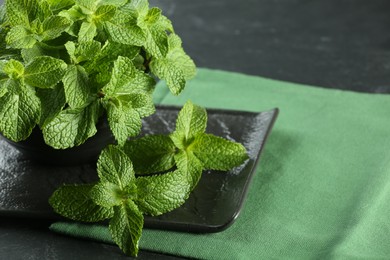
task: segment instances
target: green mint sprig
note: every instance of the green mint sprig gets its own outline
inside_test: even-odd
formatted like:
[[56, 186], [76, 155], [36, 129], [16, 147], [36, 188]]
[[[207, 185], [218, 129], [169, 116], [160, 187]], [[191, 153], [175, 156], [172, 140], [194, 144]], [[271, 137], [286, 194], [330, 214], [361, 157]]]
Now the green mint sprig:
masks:
[[194, 104], [188, 100], [179, 113], [176, 123], [176, 129], [171, 135], [150, 135], [127, 142], [124, 147], [126, 153], [134, 163], [134, 167], [137, 174], [146, 175], [158, 172], [163, 172], [172, 169], [175, 165], [182, 172], [186, 174], [186, 178], [190, 181], [191, 187], [195, 187], [199, 180], [203, 170], [218, 170], [225, 171], [239, 165], [248, 158], [245, 147], [238, 143], [234, 142], [209, 134], [205, 133], [207, 122], [207, 114], [205, 109]]
[[61, 60], [46, 56], [42, 56], [34, 59], [25, 66], [21, 62], [12, 59], [2, 64], [1, 69], [1, 73], [3, 77], [0, 81], [2, 95], [0, 95], [0, 130], [5, 136], [15, 141], [20, 141], [25, 139], [31, 134], [32, 130], [39, 121], [41, 114], [41, 104], [40, 100], [36, 94], [36, 89], [46, 89], [55, 86], [61, 79], [66, 69], [66, 64]]
[[60, 36], [62, 32], [68, 28], [71, 24], [70, 20], [60, 16], [53, 14], [48, 3], [45, 1], [31, 0], [26, 1], [14, 0], [6, 0], [6, 7], [7, 21], [11, 27], [11, 28], [7, 35], [6, 40], [9, 47], [16, 49], [25, 49], [32, 48], [37, 43], [52, 40]]
[[49, 203], [58, 214], [76, 221], [91, 222], [97, 222], [109, 219], [109, 229], [113, 239], [126, 254], [134, 256], [138, 254], [138, 244], [141, 236], [144, 220], [143, 214], [155, 215], [159, 215], [172, 210], [182, 205], [189, 195], [189, 187], [187, 183], [183, 181], [183, 176], [177, 172], [171, 172], [163, 175], [159, 175], [148, 177], [135, 177], [131, 161], [119, 147], [112, 146], [108, 146], [99, 157], [97, 169], [100, 181], [95, 184], [69, 185], [65, 185], [56, 190], [50, 198]]
[[[97, 222], [109, 219], [109, 229], [116, 244], [128, 255], [138, 255], [138, 245], [142, 232], [144, 220], [143, 215], [157, 216], [173, 210], [181, 206], [186, 200], [199, 181], [203, 170], [208, 169], [228, 170], [243, 163], [248, 158], [245, 148], [240, 144], [218, 137], [204, 133], [207, 122], [207, 115], [204, 109], [191, 103], [187, 102], [178, 115], [175, 132], [170, 135], [151, 135], [127, 142], [123, 149], [119, 146], [109, 146], [101, 153], [97, 165], [97, 170], [100, 181], [94, 184], [72, 185], [64, 185], [54, 192], [49, 201], [54, 210], [59, 214], [76, 221], [91, 222]], [[136, 177], [135, 173], [143, 174]]]
[[76, 221], [95, 222], [110, 219], [109, 228], [112, 235], [113, 239], [125, 253], [132, 255], [137, 255], [138, 249], [138, 242], [140, 237], [143, 224], [143, 216], [134, 202], [137, 192], [134, 173], [131, 162], [125, 154], [119, 149], [113, 146], [109, 146], [102, 153], [99, 159], [97, 169], [100, 180], [97, 184], [73, 185], [64, 185], [54, 192], [49, 201], [54, 210], [59, 214]]

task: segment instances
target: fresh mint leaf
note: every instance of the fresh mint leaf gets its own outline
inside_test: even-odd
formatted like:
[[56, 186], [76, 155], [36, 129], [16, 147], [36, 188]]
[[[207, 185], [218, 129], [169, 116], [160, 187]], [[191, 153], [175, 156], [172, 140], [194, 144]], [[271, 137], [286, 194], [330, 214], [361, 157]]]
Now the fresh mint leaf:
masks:
[[54, 118], [44, 126], [42, 130], [46, 144], [47, 144], [57, 149], [65, 149], [77, 146], [83, 143], [89, 138], [96, 134], [97, 131], [96, 126], [98, 119], [100, 107], [98, 102], [94, 102], [83, 108], [72, 109], [70, 108], [63, 110]]
[[30, 27], [34, 22], [38, 20], [42, 21], [52, 14], [52, 13], [48, 4], [46, 1], [32, 0], [7, 0], [5, 4], [6, 8], [7, 16], [11, 26], [16, 26], [20, 25], [26, 27], [24, 28], [30, 29]]
[[207, 114], [205, 109], [192, 103], [191, 101], [187, 101], [179, 113], [176, 123], [176, 132], [180, 132], [184, 133], [185, 137], [188, 139], [192, 138], [199, 133], [205, 132], [207, 124]]
[[8, 33], [6, 39], [7, 44], [12, 48], [19, 49], [21, 49], [26, 48], [24, 49], [32, 48], [37, 41], [34, 36], [34, 35], [30, 30], [25, 27], [21, 25], [11, 28], [11, 29]]
[[193, 78], [196, 74], [196, 67], [193, 61], [184, 51], [182, 47], [182, 41], [178, 35], [174, 34], [170, 34], [168, 38], [168, 45], [169, 51], [166, 57], [169, 62], [173, 65], [177, 66], [177, 67], [183, 74], [185, 79], [187, 80]]
[[61, 10], [66, 9], [73, 5], [74, 5], [74, 0], [46, 0], [46, 1], [49, 5], [51, 10], [55, 13], [56, 13]]
[[145, 36], [141, 28], [135, 24], [131, 23], [127, 24], [122, 24], [113, 20], [110, 21], [105, 23], [105, 27], [112, 41], [124, 44], [126, 44], [138, 46], [142, 46], [144, 41], [145, 41]]
[[[12, 60], [10, 60], [4, 64], [3, 65], [3, 72], [13, 79], [19, 79], [23, 77], [24, 71], [25, 69], [22, 63], [16, 60], [10, 59]], [[12, 82], [11, 80], [10, 82]]]
[[[126, 106], [135, 110], [141, 118], [144, 117], [148, 116], [154, 113], [155, 112], [155, 108], [151, 94], [140, 91], [139, 92], [129, 93], [124, 94], [116, 96], [116, 99]], [[121, 92], [117, 92], [118, 95]]]
[[124, 193], [119, 186], [109, 182], [99, 182], [91, 189], [90, 196], [94, 203], [101, 206], [109, 208], [112, 208], [113, 206], [117, 206], [121, 204], [123, 199], [124, 199]]
[[40, 37], [39, 36], [43, 31], [43, 24], [40, 19], [36, 19], [31, 22], [30, 27], [26, 27], [33, 35], [34, 33], [34, 38], [35, 36], [38, 41]]
[[49, 40], [54, 39], [61, 35], [71, 24], [70, 20], [64, 17], [53, 15], [44, 20], [43, 25], [43, 31], [42, 36], [43, 34], [43, 40]]
[[68, 41], [68, 42], [64, 44], [64, 46], [67, 51], [67, 52], [69, 55], [72, 62], [77, 64], [78, 63], [77, 59], [75, 55], [76, 48], [76, 44], [72, 41]]
[[136, 20], [136, 23], [138, 27], [142, 29], [145, 39], [143, 45], [148, 53], [154, 57], [159, 58], [165, 57], [167, 53], [168, 49], [168, 45], [167, 40], [168, 37], [166, 32], [173, 28], [167, 24], [161, 14], [161, 10], [157, 8], [153, 8], [149, 9], [149, 5], [148, 1], [140, 0], [142, 1], [133, 1], [127, 5], [125, 10], [133, 16]]
[[24, 140], [31, 134], [32, 130], [39, 121], [40, 115], [40, 100], [36, 97], [34, 89], [28, 86], [24, 86], [20, 80], [14, 80], [10, 79], [5, 83], [8, 91], [0, 98], [0, 132], [6, 137], [16, 142]]
[[100, 178], [102, 182], [109, 182], [118, 186], [122, 191], [127, 186], [128, 186], [135, 181], [135, 177], [133, 168], [132, 163], [130, 160], [122, 150], [110, 144], [108, 147], [104, 149], [99, 158], [97, 165], [99, 178]]
[[148, 31], [146, 38], [146, 41], [144, 46], [147, 51], [154, 57], [161, 58], [165, 56], [167, 52], [167, 36], [165, 30], [160, 29], [160, 27], [156, 25], [151, 25], [153, 26], [148, 27], [147, 31]]
[[156, 109], [154, 104], [153, 99], [151, 94], [147, 94], [143, 93], [141, 94], [143, 95], [137, 95], [143, 99], [139, 99], [143, 102], [141, 103], [140, 101], [137, 105], [133, 100], [132, 105], [132, 106], [137, 113], [138, 113], [141, 118], [149, 116], [155, 113]]
[[[113, 65], [109, 63], [102, 63], [91, 70], [93, 70], [96, 72], [97, 72], [94, 78], [95, 78], [96, 84], [98, 84], [100, 86], [105, 86], [111, 80], [112, 72]], [[86, 69], [90, 71], [91, 67], [90, 68], [88, 64], [86, 68]]]
[[4, 96], [8, 91], [6, 84], [8, 80], [9, 79], [1, 79], [0, 82], [0, 98]]
[[[87, 16], [83, 13], [79, 6], [75, 5], [70, 8], [71, 9], [66, 10], [62, 10], [58, 15], [67, 18], [72, 21], [75, 22], [79, 21], [85, 19], [86, 19]], [[75, 23], [73, 24], [76, 25]]]
[[[156, 83], [154, 79], [150, 76], [141, 71], [137, 70], [133, 64], [134, 63], [128, 63], [126, 64], [131, 66], [124, 66], [124, 68], [128, 68], [130, 73], [132, 74], [125, 73], [121, 74], [125, 77], [121, 81], [117, 81], [116, 89], [116, 93], [122, 93], [141, 92], [145, 92], [151, 94], [152, 94], [153, 91]], [[123, 61], [128, 61], [128, 58]], [[124, 80], [128, 80], [127, 82]]]
[[149, 215], [156, 216], [169, 212], [181, 206], [190, 195], [192, 182], [190, 183], [186, 181], [187, 177], [186, 173], [184, 171], [176, 170], [176, 171], [154, 176], [142, 177], [138, 177], [136, 183], [138, 191], [138, 196], [135, 202], [140, 210], [144, 213]]
[[183, 180], [185, 180], [190, 186], [191, 190], [193, 190], [196, 186], [200, 179], [204, 168], [200, 160], [194, 155], [192, 151], [179, 151], [179, 152], [175, 154], [174, 158], [178, 169], [184, 176]]
[[122, 103], [134, 109], [141, 108], [147, 105], [150, 101], [150, 96], [148, 93], [142, 92], [132, 92], [124, 94], [118, 93], [117, 91], [116, 95], [117, 94], [116, 98]]
[[118, 56], [128, 57], [131, 61], [137, 56], [140, 51], [140, 48], [136, 46], [132, 46], [124, 44], [108, 41], [106, 41], [100, 52], [96, 52], [96, 54], [93, 59], [88, 61], [84, 66], [89, 73], [97, 73], [96, 79], [98, 83], [102, 85], [106, 85], [110, 81], [114, 64], [114, 63], [118, 58]]
[[93, 61], [93, 66], [97, 66], [100, 64], [108, 63], [112, 63], [117, 60], [119, 56], [126, 57], [130, 59], [131, 60], [140, 52], [140, 48], [139, 47], [126, 44], [116, 43], [117, 42], [106, 41], [100, 52], [98, 53], [97, 54]]
[[150, 9], [149, 9], [146, 14], [145, 17], [146, 19], [142, 22], [151, 23], [149, 24], [154, 24], [159, 21], [160, 18], [162, 14], [161, 9], [154, 7]]
[[77, 56], [77, 63], [83, 62], [84, 61], [93, 60], [94, 56], [98, 54], [99, 53], [101, 49], [101, 45], [100, 42], [96, 41], [90, 41], [88, 42], [82, 42], [77, 45], [77, 49], [76, 47], [74, 54], [76, 58]]
[[0, 24], [3, 24], [3, 26], [0, 26], [0, 60], [18, 59], [18, 57], [20, 53], [20, 51], [15, 49], [9, 48], [9, 46], [7, 46], [6, 39], [8, 33], [10, 29], [10, 27], [6, 26], [4, 26], [7, 21], [6, 17], [3, 16], [7, 15], [5, 13], [5, 9], [4, 5], [0, 5], [1, 9], [0, 10]]
[[114, 215], [109, 224], [109, 229], [111, 233], [113, 239], [116, 243], [122, 250], [125, 254], [133, 256], [137, 256], [138, 252], [138, 246], [141, 235], [144, 222], [143, 216], [134, 202], [130, 200], [128, 200], [121, 205], [114, 207]]
[[67, 70], [63, 78], [64, 88], [67, 102], [71, 108], [75, 108], [82, 107], [87, 103], [91, 95], [91, 89], [89, 85], [89, 81], [88, 74], [82, 66], [76, 65], [70, 65]]
[[[176, 123], [176, 129], [170, 136], [170, 137], [175, 145], [180, 151], [175, 157], [176, 163], [179, 169], [183, 169], [189, 173], [193, 172], [194, 182], [196, 183], [199, 178], [196, 173], [198, 171], [190, 169], [195, 165], [195, 169], [200, 166], [205, 169], [222, 170], [228, 170], [243, 163], [248, 157], [245, 147], [238, 143], [227, 140], [226, 139], [209, 134], [205, 134], [207, 123], [207, 115], [206, 110], [201, 107], [195, 105], [189, 100], [183, 107], [179, 113]], [[190, 163], [193, 163], [192, 167]]]
[[29, 27], [31, 21], [33, 21], [37, 16], [38, 12], [39, 4], [37, 0], [6, 0], [6, 9], [8, 19], [11, 25], [14, 26], [22, 25], [23, 26]]
[[162, 15], [161, 14], [159, 21], [159, 23], [160, 27], [165, 28], [166, 31], [170, 33], [174, 33], [174, 29], [172, 23], [166, 16]]
[[204, 168], [208, 169], [217, 170], [221, 170], [225, 171], [237, 166], [241, 165], [248, 157], [246, 150], [244, 146], [238, 143], [227, 140], [223, 138], [208, 134], [202, 134], [197, 136], [195, 142], [191, 148], [196, 157], [201, 161]]
[[183, 107], [179, 113], [176, 123], [176, 128], [174, 132], [171, 137], [176, 146], [181, 149], [184, 150], [192, 143], [196, 135], [200, 133], [204, 133], [207, 125], [207, 114], [205, 109], [194, 104], [189, 100]]
[[162, 20], [161, 10], [157, 8], [151, 8], [146, 14], [139, 23], [139, 26], [143, 29], [146, 34], [145, 48], [153, 57], [158, 58], [162, 58], [166, 56], [168, 51], [168, 39], [167, 32], [166, 23], [160, 22], [160, 18]]
[[161, 135], [149, 135], [144, 137], [126, 142], [124, 149], [125, 152], [130, 158], [133, 163], [135, 172], [142, 175], [149, 174], [166, 171], [174, 167], [175, 164], [174, 157], [176, 150], [176, 148], [169, 136]]
[[97, 4], [100, 1], [92, 0], [75, 0], [75, 4], [81, 7], [82, 7], [86, 14], [88, 14], [95, 9]]
[[119, 101], [115, 102], [110, 101], [107, 106], [107, 115], [110, 128], [113, 134], [119, 145], [123, 146], [128, 138], [139, 134], [141, 129], [142, 124], [141, 119], [139, 115], [135, 110], [128, 106], [124, 105]]
[[150, 68], [153, 74], [154, 74], [161, 79], [165, 80], [170, 90], [174, 95], [178, 95], [182, 92], [185, 87], [186, 81], [184, 77], [183, 73], [176, 69], [168, 59], [161, 59], [157, 60], [153, 60], [150, 64]]
[[155, 83], [153, 79], [149, 76], [142, 72], [137, 70], [132, 62], [129, 58], [123, 57], [120, 56], [114, 63], [114, 67], [112, 73], [112, 77], [109, 83], [103, 88], [103, 92], [109, 97], [114, 97], [126, 95], [136, 92], [144, 91], [150, 93], [153, 88]]
[[139, 46], [143, 46], [146, 39], [143, 30], [138, 26], [135, 18], [129, 14], [119, 10], [117, 10], [114, 16], [111, 20], [104, 23], [105, 28], [112, 41], [124, 44]]
[[160, 58], [153, 58], [150, 64], [150, 68], [153, 74], [166, 81], [167, 84], [170, 90], [173, 94], [178, 95], [184, 88], [187, 80], [192, 78], [196, 72], [196, 68], [194, 63], [190, 57], [185, 53], [181, 46], [181, 41], [179, 37], [175, 34], [170, 34], [168, 38], [168, 53], [166, 57]]
[[66, 101], [64, 89], [62, 85], [58, 84], [52, 89], [36, 89], [36, 93], [40, 100], [41, 104], [41, 115], [39, 124], [42, 129], [49, 121], [50, 121], [61, 112], [61, 110], [65, 107]]
[[148, 12], [149, 8], [149, 2], [146, 0], [133, 0], [129, 2], [129, 4], [125, 7], [129, 10], [133, 10], [137, 15], [138, 16], [143, 16]]
[[110, 218], [114, 215], [114, 210], [110, 208], [103, 207], [98, 205], [93, 202], [90, 196], [90, 192], [94, 185], [92, 184], [85, 184], [83, 185], [65, 185], [56, 190], [52, 195], [49, 200], [50, 204], [56, 213], [76, 221], [91, 222], [98, 222]]
[[[93, 40], [91, 41], [85, 42], [81, 42], [76, 45], [74, 41], [69, 41], [64, 45], [71, 59], [72, 63], [77, 64], [88, 61], [94, 61], [96, 56], [100, 54], [101, 48], [101, 43], [97, 41]], [[84, 65], [83, 63], [83, 67], [85, 67]]]
[[107, 105], [107, 115], [110, 128], [113, 134], [119, 145], [123, 146], [128, 138], [139, 134], [141, 129], [142, 124], [141, 119], [139, 115], [135, 110], [128, 106], [124, 105], [119, 101], [115, 102], [110, 101]]
[[25, 82], [31, 86], [42, 88], [50, 88], [56, 85], [62, 78], [64, 74], [67, 67], [66, 63], [62, 60], [47, 56], [42, 56], [34, 59], [28, 64], [26, 65], [24, 73], [24, 78]]
[[106, 207], [112, 207], [121, 205], [125, 201], [130, 199], [131, 201], [137, 197], [137, 188], [135, 183], [131, 183], [131, 184], [127, 186], [122, 190], [118, 185], [108, 182], [101, 181], [94, 186], [91, 191], [90, 195], [93, 201], [98, 205]]
[[95, 23], [93, 22], [83, 22], [81, 25], [80, 30], [78, 36], [78, 40], [81, 42], [85, 42], [92, 41], [97, 34], [97, 27]]
[[95, 22], [96, 20], [100, 22], [105, 21], [109, 21], [115, 14], [117, 8], [113, 5], [103, 5], [99, 6], [94, 14], [94, 18]]
[[50, 6], [47, 2], [46, 0], [36, 0], [38, 1], [37, 10], [36, 19], [40, 19], [38, 20], [43, 21], [47, 18], [53, 15], [53, 13], [50, 8]]

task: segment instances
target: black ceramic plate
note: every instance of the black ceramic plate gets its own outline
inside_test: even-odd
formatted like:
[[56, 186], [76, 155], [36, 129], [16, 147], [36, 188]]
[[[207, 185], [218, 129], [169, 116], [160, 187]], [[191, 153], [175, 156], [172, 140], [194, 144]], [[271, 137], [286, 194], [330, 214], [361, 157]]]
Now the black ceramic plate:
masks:
[[[204, 172], [199, 184], [185, 204], [181, 207], [171, 212], [158, 217], [145, 217], [145, 227], [190, 232], [216, 232], [221, 231], [230, 226], [240, 213], [249, 185], [254, 173], [262, 149], [278, 113], [277, 109], [259, 113], [208, 109], [208, 121], [207, 132], [212, 133], [243, 144], [247, 148], [250, 158], [243, 165], [228, 172], [222, 172], [208, 171]], [[64, 183], [82, 183], [91, 182], [97, 180], [95, 165], [90, 164], [68, 167], [59, 167], [43, 165], [24, 158], [22, 154], [0, 138], [0, 215], [7, 216], [54, 219], [60, 219], [51, 209], [47, 201], [54, 190]], [[157, 108], [157, 112], [152, 116], [144, 120], [143, 129], [143, 134], [167, 133], [173, 130], [175, 126], [175, 121], [179, 108], [162, 106]]]

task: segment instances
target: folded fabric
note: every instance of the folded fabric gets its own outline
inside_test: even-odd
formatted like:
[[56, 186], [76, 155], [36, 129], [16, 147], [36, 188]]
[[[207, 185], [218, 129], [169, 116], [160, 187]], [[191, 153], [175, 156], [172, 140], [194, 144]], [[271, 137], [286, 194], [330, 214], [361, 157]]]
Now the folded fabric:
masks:
[[[159, 84], [155, 98], [156, 103], [182, 105], [190, 98], [193, 103], [206, 107], [254, 111], [263, 111], [276, 107], [280, 108], [280, 114], [273, 131], [266, 145], [242, 212], [235, 224], [223, 232], [210, 234], [194, 234], [144, 229], [140, 244], [140, 248], [188, 257], [208, 259], [255, 259], [288, 258], [304, 259], [323, 258], [349, 259], [364, 258], [388, 258], [390, 254], [389, 240], [390, 236], [390, 95], [368, 94], [318, 88], [239, 74], [205, 69], [200, 69], [196, 78], [190, 82], [184, 92], [178, 97], [173, 97], [162, 83]], [[110, 236], [106, 227], [66, 223], [55, 223], [52, 227], [54, 231], [111, 242]]]

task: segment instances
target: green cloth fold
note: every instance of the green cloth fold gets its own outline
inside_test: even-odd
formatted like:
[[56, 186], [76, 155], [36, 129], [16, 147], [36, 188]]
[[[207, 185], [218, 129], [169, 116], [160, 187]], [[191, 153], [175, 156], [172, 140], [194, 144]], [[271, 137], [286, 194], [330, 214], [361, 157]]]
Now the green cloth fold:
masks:
[[[199, 69], [197, 77], [189, 83], [184, 92], [178, 97], [172, 96], [162, 82], [158, 87], [155, 101], [162, 104], [183, 105], [189, 98], [196, 104], [206, 107], [256, 111], [263, 111], [276, 107], [280, 108], [280, 114], [264, 150], [241, 215], [233, 225], [223, 232], [211, 234], [194, 234], [145, 229], [140, 242], [140, 248], [183, 256], [207, 259], [259, 259], [282, 258], [310, 259], [317, 258], [346, 259], [389, 258], [390, 254], [390, 151], [390, 95], [368, 94], [318, 88], [239, 74], [205, 69]], [[51, 228], [56, 231], [110, 242], [109, 233], [105, 227], [66, 223], [54, 223]]]

